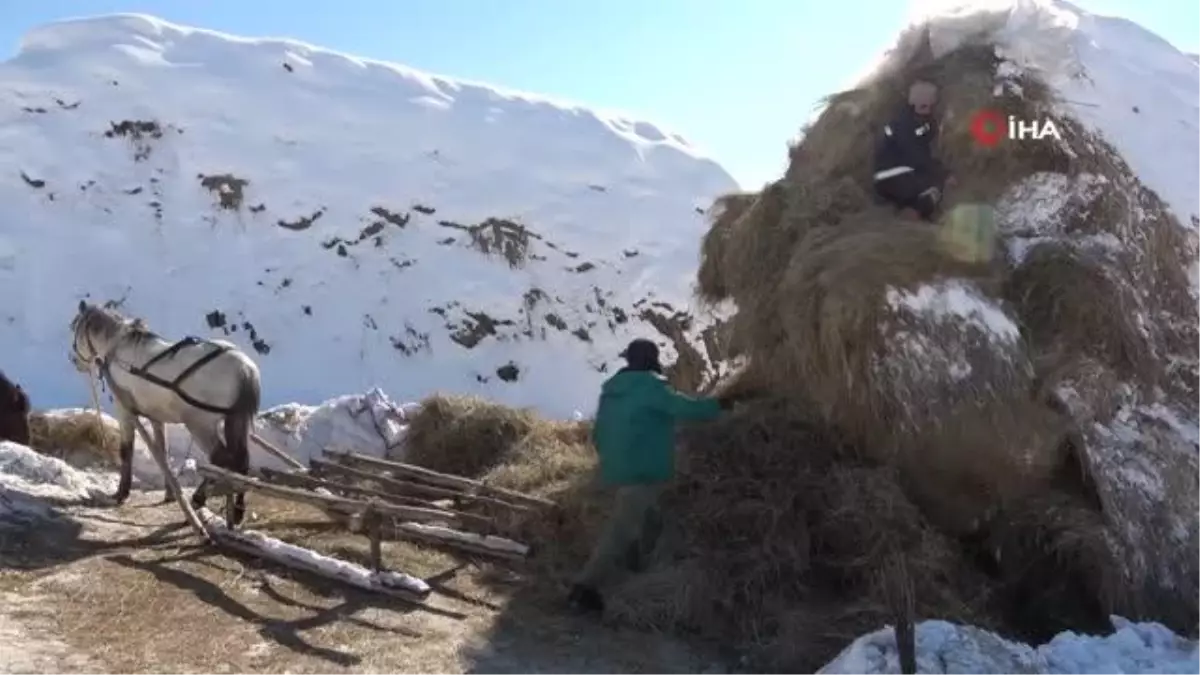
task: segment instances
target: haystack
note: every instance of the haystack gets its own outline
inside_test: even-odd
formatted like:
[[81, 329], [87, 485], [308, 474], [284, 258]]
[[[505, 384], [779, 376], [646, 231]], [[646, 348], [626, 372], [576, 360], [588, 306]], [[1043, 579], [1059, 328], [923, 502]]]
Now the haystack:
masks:
[[[667, 543], [653, 569], [628, 581], [608, 602], [614, 617], [635, 625], [685, 631], [740, 650], [759, 667], [777, 672], [814, 670], [856, 635], [894, 621], [900, 613], [962, 621], [1040, 642], [1062, 629], [1103, 626], [1110, 612], [1158, 619], [1185, 633], [1196, 629], [1196, 451], [1178, 446], [1179, 428], [1196, 419], [1196, 309], [1185, 272], [1197, 245], [1105, 141], [1062, 114], [1047, 85], [1028, 73], [1012, 76], [985, 37], [936, 55], [923, 28], [907, 32], [876, 74], [856, 89], [836, 95], [791, 151], [788, 172], [757, 195], [731, 195], [715, 205], [713, 227], [703, 242], [698, 291], [705, 302], [734, 301], [729, 350], [748, 358], [744, 369], [718, 389], [757, 394], [734, 414], [684, 433], [678, 484], [667, 494]], [[959, 180], [945, 206], [953, 218], [934, 226], [903, 221], [871, 198], [871, 162], [877, 131], [903, 101], [906, 85], [918, 74], [941, 84], [943, 119], [940, 154]], [[1024, 119], [1055, 118], [1063, 140], [978, 147], [965, 121], [983, 106]], [[951, 228], [979, 217], [981, 204], [994, 205], [1001, 255], [982, 255]], [[562, 494], [584, 494], [587, 477], [563, 478]], [[575, 555], [587, 547], [564, 535], [559, 541]]]
[[[1111, 146], [1060, 111], [1049, 88], [1029, 73], [1008, 77], [994, 46], [982, 38], [935, 56], [924, 28], [908, 32], [877, 74], [855, 90], [837, 94], [792, 150], [789, 170], [748, 206], [724, 207], [703, 250], [700, 293], [707, 302], [734, 300], [733, 339], [750, 362], [733, 387], [792, 408], [724, 436], [709, 429], [688, 444], [692, 467], [718, 461], [724, 470], [686, 476], [677, 509], [706, 516], [692, 524], [693, 550], [674, 563], [690, 577], [719, 573], [737, 593], [718, 602], [721, 629], [781, 659], [788, 626], [852, 627], [861, 606], [893, 602], [885, 591], [866, 582], [879, 568], [879, 532], [908, 532], [900, 541], [934, 541], [954, 556], [893, 542], [884, 547], [905, 557], [921, 614], [993, 621], [1014, 634], [1043, 637], [1066, 626], [1086, 627], [1112, 611], [1167, 620], [1187, 632], [1195, 627], [1195, 451], [1172, 453], [1142, 433], [1136, 452], [1153, 467], [1146, 477], [1165, 486], [1156, 496], [1135, 489], [1116, 466], [1136, 451], [1114, 448], [1115, 420], [1156, 403], [1195, 420], [1195, 379], [1196, 311], [1184, 272], [1196, 246], [1155, 195], [1139, 183]], [[945, 204], [948, 217], [935, 226], [906, 224], [870, 197], [871, 162], [878, 131], [902, 102], [906, 85], [918, 75], [940, 84], [944, 119], [939, 153], [960, 182]], [[1063, 139], [982, 148], [971, 138], [966, 120], [984, 106], [1021, 119], [1055, 118]], [[978, 218], [980, 203], [995, 205], [1003, 256], [965, 256], [953, 220]], [[797, 424], [821, 427], [844, 448], [826, 469], [807, 476], [790, 454], [829, 454], [815, 442], [790, 438]], [[830, 582], [817, 571], [823, 561], [859, 580], [829, 605], [805, 589]], [[872, 534], [836, 547], [813, 537], [823, 524]], [[907, 524], [850, 524], [879, 510], [909, 514]], [[810, 502], [830, 484], [855, 497], [852, 506]], [[772, 467], [733, 488], [730, 474], [758, 464]], [[1172, 586], [1188, 590], [1184, 600], [1145, 590]], [[975, 574], [987, 577], [973, 590], [949, 591]], [[799, 606], [835, 608], [814, 621]], [[1155, 566], [1137, 552], [1148, 550], [1164, 563]], [[918, 585], [939, 577], [943, 591]], [[1024, 602], [1039, 591], [1048, 602]], [[1172, 531], [1179, 549], [1167, 551]]]

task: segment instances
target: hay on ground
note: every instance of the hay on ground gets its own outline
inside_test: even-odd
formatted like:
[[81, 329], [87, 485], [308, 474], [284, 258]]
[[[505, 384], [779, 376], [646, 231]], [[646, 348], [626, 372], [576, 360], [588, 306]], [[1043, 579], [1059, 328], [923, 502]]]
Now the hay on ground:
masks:
[[29, 415], [31, 436], [30, 447], [44, 454], [65, 458], [88, 465], [120, 466], [120, 430], [115, 420], [106, 416], [98, 417], [95, 411], [83, 409], [48, 412], [36, 411]]
[[532, 411], [511, 408], [471, 396], [434, 395], [422, 401], [420, 409], [410, 418], [406, 438], [405, 461], [437, 471], [476, 478], [500, 462], [512, 450], [516, 443], [530, 433], [540, 420]]

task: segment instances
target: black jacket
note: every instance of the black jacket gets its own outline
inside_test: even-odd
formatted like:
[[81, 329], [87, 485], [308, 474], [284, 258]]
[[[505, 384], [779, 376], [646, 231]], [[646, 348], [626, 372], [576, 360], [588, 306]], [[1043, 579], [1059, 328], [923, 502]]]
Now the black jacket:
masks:
[[936, 120], [931, 117], [922, 118], [917, 115], [910, 105], [905, 104], [899, 114], [880, 131], [882, 135], [876, 150], [875, 161], [875, 173], [899, 167], [911, 167], [916, 172], [937, 180], [943, 178], [944, 170], [940, 163], [933, 155], [933, 149], [939, 130]]

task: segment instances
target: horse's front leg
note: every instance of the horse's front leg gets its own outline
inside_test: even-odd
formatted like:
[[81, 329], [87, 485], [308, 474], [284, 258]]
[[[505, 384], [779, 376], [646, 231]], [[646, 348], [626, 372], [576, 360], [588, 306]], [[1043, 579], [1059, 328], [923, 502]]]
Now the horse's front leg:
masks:
[[117, 506], [122, 505], [128, 498], [131, 490], [132, 472], [132, 464], [136, 426], [136, 417], [118, 403], [114, 406], [120, 429], [120, 437], [119, 454], [121, 463], [119, 484], [113, 499]]
[[[150, 420], [152, 431], [154, 445], [161, 450], [165, 465], [170, 463], [165, 461], [169, 456], [166, 442], [165, 429], [164, 424], [155, 420]], [[164, 475], [164, 495], [162, 503], [168, 503], [174, 500], [175, 496], [172, 490], [172, 485], [177, 484], [167, 480]]]

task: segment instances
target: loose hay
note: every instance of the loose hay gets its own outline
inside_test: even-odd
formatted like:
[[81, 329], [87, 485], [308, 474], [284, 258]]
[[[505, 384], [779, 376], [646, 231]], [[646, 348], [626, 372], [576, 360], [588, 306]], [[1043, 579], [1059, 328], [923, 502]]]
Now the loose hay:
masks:
[[113, 467], [119, 465], [120, 430], [111, 418], [99, 417], [92, 410], [80, 410], [46, 412], [38, 411], [30, 413], [29, 420], [31, 435], [31, 447], [44, 454], [65, 458], [69, 457], [85, 465], [96, 465]]
[[697, 275], [698, 291], [702, 298], [714, 303], [719, 302], [729, 295], [723, 268], [723, 260], [730, 231], [735, 223], [758, 201], [759, 195], [752, 193], [732, 193], [718, 198], [710, 210], [712, 226], [701, 241], [701, 264]]
[[406, 435], [406, 461], [440, 472], [476, 477], [502, 461], [518, 441], [531, 432], [538, 420], [532, 411], [515, 409], [489, 402], [477, 397], [435, 395], [424, 400], [416, 413], [411, 417]]
[[1034, 246], [1010, 276], [1004, 294], [1013, 302], [1032, 343], [1044, 346], [1046, 366], [1061, 365], [1064, 360], [1090, 356], [1113, 366], [1122, 377], [1136, 379], [1154, 371], [1146, 340], [1132, 320], [1136, 301], [1129, 297], [1125, 287], [1113, 279], [1102, 260], [1058, 243], [1047, 243]]

